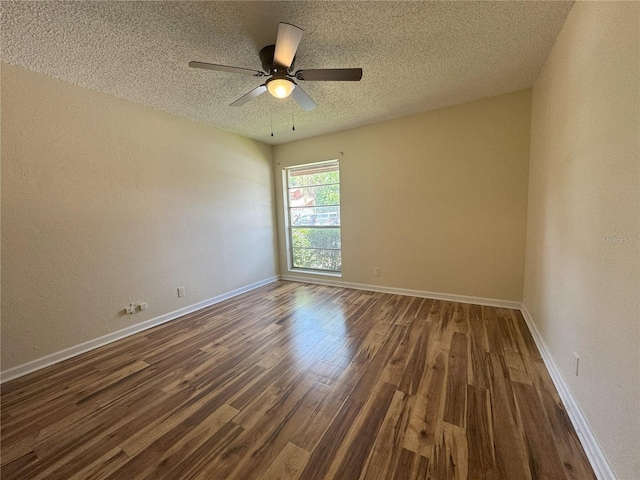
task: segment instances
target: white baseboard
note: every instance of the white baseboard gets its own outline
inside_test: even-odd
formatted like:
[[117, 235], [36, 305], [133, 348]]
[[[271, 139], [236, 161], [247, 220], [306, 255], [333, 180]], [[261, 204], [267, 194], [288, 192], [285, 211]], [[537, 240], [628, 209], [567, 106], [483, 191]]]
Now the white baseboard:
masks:
[[191, 305], [145, 321], [118, 331], [105, 335], [39, 358], [18, 366], [0, 372], [0, 383], [17, 378], [78, 355], [129, 336], [159, 325], [241, 294], [278, 280], [277, 276], [271, 277]]
[[598, 480], [616, 480], [616, 477], [604, 453], [596, 439], [584, 415], [554, 361], [552, 356], [524, 303], [521, 307], [521, 311], [540, 353], [572, 423]]
[[521, 305], [520, 302], [452, 294], [415, 290], [356, 283], [346, 282], [339, 280], [334, 280], [329, 277], [311, 277], [286, 274], [280, 275], [280, 279], [290, 281], [345, 287], [355, 289], [372, 291], [410, 296], [456, 302], [515, 309], [520, 309]]

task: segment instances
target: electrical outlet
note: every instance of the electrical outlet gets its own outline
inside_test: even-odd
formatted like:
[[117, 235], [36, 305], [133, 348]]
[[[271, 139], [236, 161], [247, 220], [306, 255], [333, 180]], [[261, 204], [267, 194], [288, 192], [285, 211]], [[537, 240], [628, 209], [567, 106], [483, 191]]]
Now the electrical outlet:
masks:
[[128, 305], [130, 306], [125, 307], [124, 312], [126, 314], [132, 315], [133, 314], [146, 309], [147, 308], [147, 304], [143, 302], [139, 301], [135, 302], [133, 302]]
[[134, 303], [130, 303], [129, 306], [124, 309], [125, 314], [134, 314], [138, 308], [139, 306], [139, 302], [132, 302]]
[[374, 276], [378, 276], [380, 275], [380, 271], [378, 267], [374, 267], [373, 270], [373, 274]]
[[183, 286], [177, 288], [178, 296], [179, 297], [185, 297], [185, 287]]
[[574, 351], [573, 356], [573, 363], [575, 377], [579, 375], [579, 357]]

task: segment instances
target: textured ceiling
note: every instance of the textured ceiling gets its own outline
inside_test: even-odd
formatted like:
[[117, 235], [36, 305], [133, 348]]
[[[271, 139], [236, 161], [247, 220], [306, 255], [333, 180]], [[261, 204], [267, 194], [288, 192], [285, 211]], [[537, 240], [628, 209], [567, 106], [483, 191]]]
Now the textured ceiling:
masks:
[[[272, 144], [280, 143], [412, 114], [531, 87], [564, 22], [573, 3], [561, 1], [429, 2], [362, 2], [340, 1], [318, 2], [192, 2], [36, 1], [2, 2], [1, 60], [108, 94]], [[259, 49], [274, 42], [280, 20], [305, 29], [296, 59], [296, 69], [363, 67], [364, 74], [361, 82], [299, 82], [319, 107], [306, 113], [290, 98], [281, 101], [265, 94], [239, 108], [227, 105], [263, 82], [257, 77], [188, 68], [191, 59], [260, 70]], [[294, 114], [296, 130], [291, 129]], [[272, 121], [274, 136], [269, 136]]]

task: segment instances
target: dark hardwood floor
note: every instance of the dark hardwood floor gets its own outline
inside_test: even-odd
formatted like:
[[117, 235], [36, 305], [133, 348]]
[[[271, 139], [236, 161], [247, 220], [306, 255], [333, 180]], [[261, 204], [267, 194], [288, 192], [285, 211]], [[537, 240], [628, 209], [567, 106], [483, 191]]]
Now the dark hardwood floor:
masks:
[[288, 282], [277, 282], [2, 385], [1, 429], [2, 479], [342, 479], [505, 479], [510, 480], [547, 479], [585, 480], [595, 478], [567, 415], [519, 311], [388, 294]]

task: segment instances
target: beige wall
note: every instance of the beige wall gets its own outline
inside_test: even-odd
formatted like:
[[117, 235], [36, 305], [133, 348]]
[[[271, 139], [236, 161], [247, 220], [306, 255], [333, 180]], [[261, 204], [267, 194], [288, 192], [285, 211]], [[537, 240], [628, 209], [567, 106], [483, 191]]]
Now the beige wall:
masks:
[[[530, 174], [526, 271], [524, 302], [550, 350], [561, 372], [619, 478], [640, 479], [640, 302], [639, 210], [640, 202], [639, 46], [640, 3], [578, 2], [574, 6], [533, 90]], [[572, 364], [573, 351], [580, 356], [579, 377], [574, 376]]]
[[[250, 284], [277, 274], [271, 147], [206, 126], [3, 64], [2, 78], [2, 370]], [[130, 300], [148, 302], [148, 309], [131, 317], [119, 314]], [[186, 298], [177, 298], [176, 286], [186, 286]]]
[[[516, 301], [521, 301], [523, 284], [530, 118], [530, 89], [475, 102], [278, 146], [274, 150], [274, 158], [281, 273], [287, 273], [287, 259], [283, 232], [282, 169], [286, 166], [339, 158], [341, 171], [343, 275], [340, 281], [406, 289]], [[372, 276], [374, 266], [380, 269], [380, 277]]]

